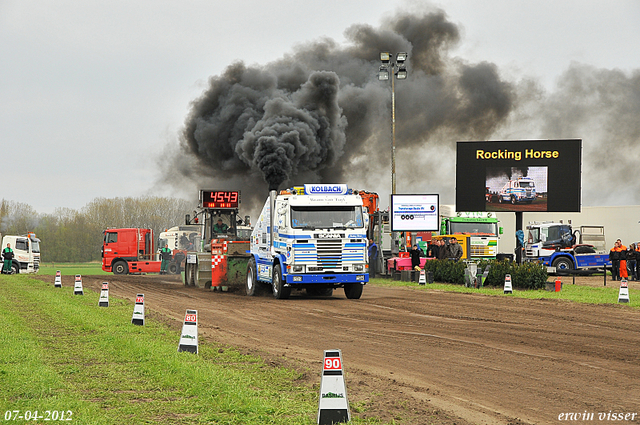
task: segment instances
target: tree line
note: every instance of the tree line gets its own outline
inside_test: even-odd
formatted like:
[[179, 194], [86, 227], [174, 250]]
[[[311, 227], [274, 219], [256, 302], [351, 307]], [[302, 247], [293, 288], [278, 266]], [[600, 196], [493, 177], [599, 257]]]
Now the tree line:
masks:
[[149, 228], [154, 231], [155, 243], [160, 233], [166, 229], [184, 223], [185, 215], [194, 210], [194, 202], [173, 198], [144, 196], [136, 198], [96, 198], [80, 210], [65, 208], [57, 208], [53, 214], [38, 214], [33, 207], [24, 203], [2, 200], [0, 204], [0, 234], [5, 235], [23, 235], [33, 231], [41, 241], [41, 262], [81, 262], [100, 261], [104, 229], [113, 228]]

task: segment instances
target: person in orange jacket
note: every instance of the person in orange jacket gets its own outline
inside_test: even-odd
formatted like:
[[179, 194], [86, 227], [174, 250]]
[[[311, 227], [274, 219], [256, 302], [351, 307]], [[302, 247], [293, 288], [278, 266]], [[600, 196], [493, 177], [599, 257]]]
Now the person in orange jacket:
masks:
[[628, 277], [627, 267], [626, 260], [626, 247], [622, 244], [619, 238], [615, 243], [613, 248], [610, 250], [609, 257], [612, 263], [612, 276], [614, 280], [620, 280], [623, 278], [627, 279]]

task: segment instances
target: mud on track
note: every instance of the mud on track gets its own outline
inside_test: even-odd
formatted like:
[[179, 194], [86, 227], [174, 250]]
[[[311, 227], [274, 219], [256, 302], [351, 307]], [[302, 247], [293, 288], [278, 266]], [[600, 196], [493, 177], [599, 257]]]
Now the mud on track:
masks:
[[[361, 300], [348, 300], [341, 289], [326, 299], [292, 295], [290, 300], [274, 300], [270, 296], [247, 297], [242, 293], [222, 293], [184, 286], [175, 276], [157, 276], [83, 277], [83, 286], [99, 293], [102, 281], [109, 281], [111, 295], [134, 301], [136, 293], [144, 293], [147, 314], [170, 322], [179, 331], [186, 308], [199, 311], [199, 332], [202, 338], [237, 347], [242, 351], [261, 355], [274, 364], [308, 369], [307, 384], [318, 387], [324, 349], [342, 349], [350, 404], [366, 407], [360, 417], [375, 416], [402, 424], [473, 424], [558, 423], [559, 413], [595, 413], [596, 421], [599, 412], [640, 413], [640, 312], [621, 305], [598, 306], [551, 300], [527, 300], [508, 297], [365, 286]], [[73, 276], [63, 276], [63, 284], [73, 286]]]

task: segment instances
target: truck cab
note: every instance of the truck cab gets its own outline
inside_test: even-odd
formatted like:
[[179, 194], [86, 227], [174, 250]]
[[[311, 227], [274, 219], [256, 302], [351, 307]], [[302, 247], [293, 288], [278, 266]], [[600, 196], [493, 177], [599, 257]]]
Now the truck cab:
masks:
[[141, 273], [160, 273], [160, 261], [157, 260], [154, 248], [153, 233], [152, 229], [130, 228], [120, 228], [118, 229], [108, 229], [104, 231], [102, 254], [102, 271], [111, 272], [118, 274]]
[[12, 261], [12, 273], [36, 273], [39, 271], [40, 257], [40, 240], [36, 237], [35, 233], [28, 233], [27, 235], [17, 236], [5, 235], [2, 239], [2, 245], [0, 251], [6, 247], [8, 242], [14, 252], [14, 257]]
[[589, 229], [598, 228], [602, 230], [602, 239], [604, 239], [604, 229], [600, 226], [582, 226], [580, 232], [573, 230], [570, 224], [551, 222], [532, 223], [526, 227], [525, 256], [526, 261], [536, 261], [555, 268], [558, 272], [580, 269], [594, 272], [601, 268], [611, 267], [607, 252], [597, 251], [593, 245], [584, 243], [583, 234], [588, 235], [594, 233], [585, 231]]
[[343, 287], [347, 298], [360, 298], [363, 286], [368, 280], [367, 235], [368, 217], [363, 212], [363, 202], [359, 195], [351, 193], [346, 185], [306, 185], [278, 193], [274, 191], [266, 201], [252, 234], [250, 248], [251, 255], [247, 271], [247, 294], [253, 295], [257, 285], [266, 283], [272, 287], [275, 298], [288, 298], [292, 289], [306, 289], [309, 294], [327, 295], [336, 288]]
[[495, 259], [498, 253], [498, 239], [503, 230], [499, 226], [499, 220], [490, 212], [459, 212], [454, 215], [441, 217], [441, 225], [440, 236], [434, 236], [435, 239], [449, 239], [454, 236], [463, 248], [463, 255], [462, 259], [477, 260], [482, 259]]
[[542, 223], [527, 226], [526, 255], [534, 257], [550, 255], [558, 249], [564, 249], [572, 247], [575, 241], [570, 224], [556, 223]]
[[184, 262], [186, 258], [186, 253], [190, 251], [195, 251], [196, 247], [201, 245], [202, 233], [202, 226], [198, 225], [181, 225], [172, 227], [160, 233], [158, 243], [158, 254], [163, 247], [167, 246], [172, 251], [172, 259], [168, 266], [168, 272], [171, 274], [179, 274], [184, 267]]
[[515, 180], [509, 180], [500, 191], [498, 195], [498, 203], [505, 203], [510, 202], [511, 204], [524, 203], [532, 203], [536, 198], [536, 190], [535, 181], [529, 177], [522, 177]]

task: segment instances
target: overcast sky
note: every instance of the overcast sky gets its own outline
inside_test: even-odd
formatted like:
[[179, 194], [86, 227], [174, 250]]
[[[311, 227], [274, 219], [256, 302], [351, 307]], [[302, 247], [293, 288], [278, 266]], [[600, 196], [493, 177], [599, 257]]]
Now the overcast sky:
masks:
[[[428, 4], [416, 2], [367, 0], [288, 0], [268, 3], [253, 0], [217, 1], [130, 1], [0, 0], [0, 168], [2, 172], [0, 198], [30, 204], [40, 213], [50, 213], [59, 207], [79, 209], [97, 197], [135, 197], [149, 194], [194, 197], [193, 187], [185, 187], [184, 194], [157, 186], [159, 175], [171, 171], [158, 167], [156, 158], [169, 145], [176, 145], [191, 104], [207, 87], [209, 77], [221, 74], [233, 61], [242, 60], [248, 65], [264, 65], [290, 54], [296, 46], [326, 37], [344, 44], [344, 31], [353, 24], [380, 26], [384, 17]], [[487, 61], [496, 64], [503, 79], [515, 82], [532, 77], [550, 93], [573, 62], [605, 70], [621, 70], [627, 77], [640, 70], [640, 2], [633, 0], [531, 0], [448, 0], [429, 3], [444, 10], [449, 21], [460, 27], [461, 39], [450, 54], [472, 64]], [[601, 199], [603, 204], [627, 204], [639, 201], [636, 194], [629, 197]], [[640, 164], [638, 149], [622, 152], [637, 168]], [[584, 196], [584, 204], [597, 204], [599, 198]], [[389, 187], [367, 187], [370, 191], [389, 192]], [[639, 134], [631, 132], [637, 138], [626, 143], [640, 146]], [[454, 198], [453, 193], [440, 196], [446, 201]]]

